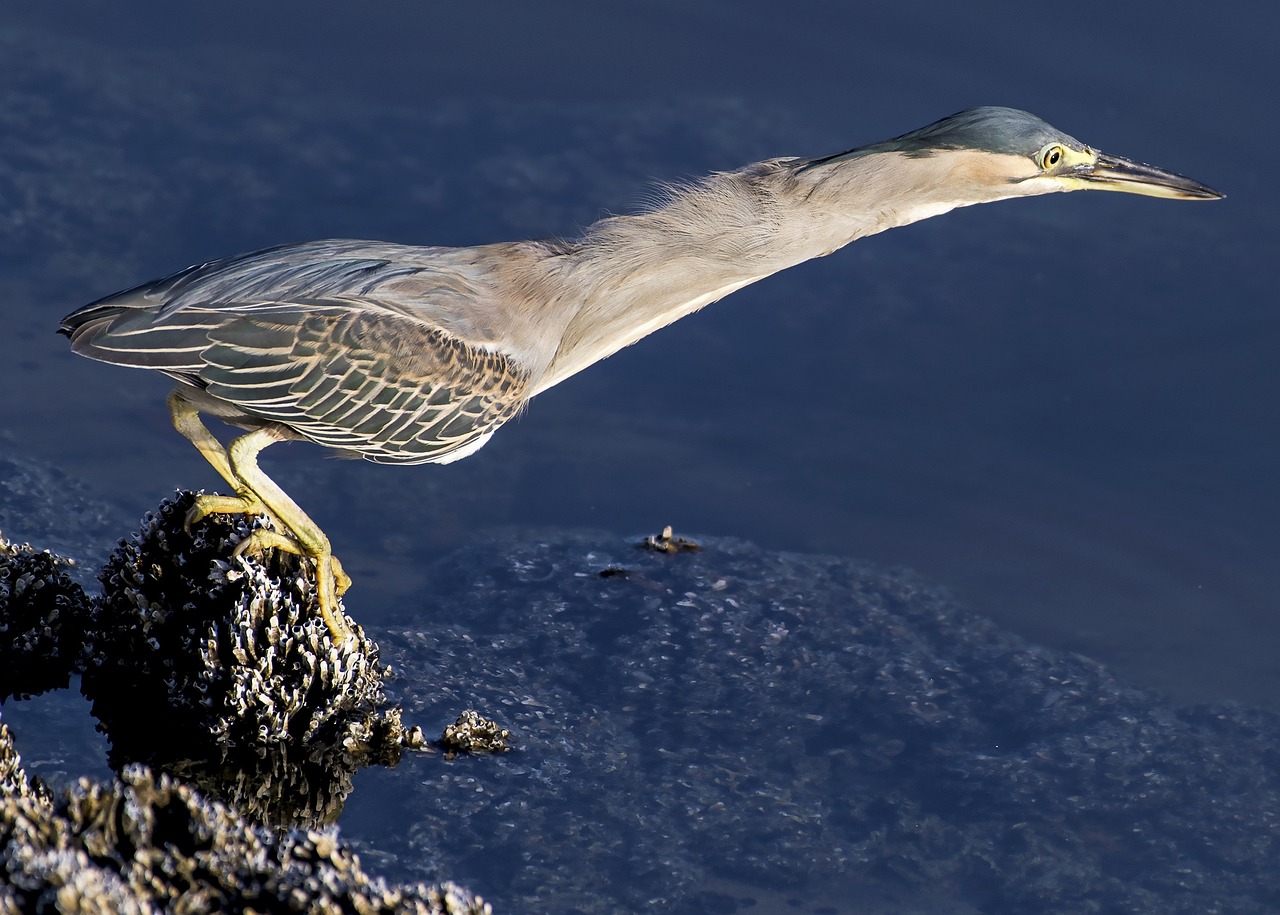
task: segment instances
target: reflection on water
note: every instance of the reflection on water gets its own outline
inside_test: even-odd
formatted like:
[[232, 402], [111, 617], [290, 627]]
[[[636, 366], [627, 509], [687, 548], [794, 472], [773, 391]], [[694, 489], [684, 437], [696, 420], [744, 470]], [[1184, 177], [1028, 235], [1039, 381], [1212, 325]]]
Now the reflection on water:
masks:
[[[94, 561], [174, 487], [217, 484], [199, 456], [166, 425], [163, 381], [73, 359], [52, 330], [61, 315], [101, 295], [194, 262], [280, 242], [338, 235], [454, 245], [574, 231], [605, 212], [631, 209], [652, 178], [675, 178], [779, 154], [817, 154], [892, 135], [969, 104], [1025, 106], [1106, 151], [1151, 160], [1222, 186], [1230, 199], [1211, 208], [1090, 195], [982, 207], [886, 234], [737, 294], [548, 393], [474, 458], [446, 468], [395, 469], [332, 461], [310, 446], [273, 449], [268, 466], [329, 533], [357, 583], [347, 598], [353, 614], [375, 625], [404, 610], [431, 619], [423, 569], [451, 543], [513, 523], [636, 531], [675, 521], [682, 531], [733, 534], [779, 549], [818, 551], [914, 567], [1016, 632], [1102, 660], [1131, 680], [1186, 699], [1233, 699], [1276, 708], [1276, 417], [1275, 312], [1269, 274], [1272, 200], [1255, 166], [1222, 139], [1251, 124], [1250, 150], [1268, 147], [1270, 123], [1238, 108], [1270, 12], [1222, 13], [1250, 29], [1215, 47], [1177, 25], [1199, 11], [1163, 8], [1164, 23], [1123, 21], [1107, 37], [1056, 16], [1041, 30], [1028, 10], [1015, 37], [1005, 15], [973, 5], [953, 23], [935, 9], [925, 30], [911, 13], [835, 12], [779, 29], [775, 12], [745, 4], [693, 13], [656, 4], [631, 48], [632, 23], [574, 10], [567, 28], [551, 3], [480, 29], [456, 12], [381, 8], [351, 22], [317, 14], [295, 24], [285, 6], [250, 21], [232, 4], [212, 19], [190, 10], [55, 22], [41, 11], [14, 11], [0, 35], [0, 81], [8, 92], [0, 135], [0, 280], [4, 349], [0, 437], [7, 451], [62, 470], [103, 503], [92, 515], [93, 539], [77, 535], [83, 500], [56, 516], [15, 509], [22, 486], [0, 488], [0, 527], [19, 540], [51, 536]], [[1028, 80], [1061, 60], [1092, 61], [1077, 92]], [[341, 67], [324, 51], [339, 35], [350, 47]], [[1147, 35], [1141, 50], [1116, 36]]]

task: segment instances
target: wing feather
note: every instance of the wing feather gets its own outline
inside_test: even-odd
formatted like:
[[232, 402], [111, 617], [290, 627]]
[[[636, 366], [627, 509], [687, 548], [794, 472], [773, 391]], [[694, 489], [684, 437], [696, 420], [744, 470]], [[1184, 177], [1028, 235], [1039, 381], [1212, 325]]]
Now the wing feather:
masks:
[[[298, 309], [296, 324], [264, 323], [256, 316], [242, 316], [210, 330], [204, 365], [198, 373], [208, 394], [296, 430], [305, 437], [385, 462], [415, 463], [434, 460], [490, 432], [518, 411], [527, 393], [528, 380], [506, 356], [468, 346], [440, 330], [396, 315]], [[287, 351], [279, 342], [281, 334], [294, 338]]]
[[496, 295], [476, 249], [415, 248], [372, 242], [332, 240], [269, 249], [188, 268], [174, 276], [111, 296], [71, 314], [61, 324], [75, 351], [106, 362], [156, 369], [203, 391], [221, 416], [245, 426], [279, 423], [300, 436], [380, 462], [413, 463], [449, 460], [471, 452], [520, 408], [531, 392], [530, 376], [513, 357], [502, 352], [493, 339]]

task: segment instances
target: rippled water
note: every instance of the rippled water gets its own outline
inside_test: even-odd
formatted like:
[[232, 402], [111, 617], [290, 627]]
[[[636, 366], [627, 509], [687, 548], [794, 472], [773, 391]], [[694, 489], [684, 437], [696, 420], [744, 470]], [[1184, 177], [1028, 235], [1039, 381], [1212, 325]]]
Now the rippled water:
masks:
[[[210, 258], [275, 243], [336, 235], [450, 245], [562, 233], [643, 202], [649, 184], [777, 155], [824, 153], [891, 136], [972, 104], [1023, 106], [1096, 147], [1192, 175], [1229, 195], [1212, 206], [1083, 193], [976, 208], [876, 237], [752, 287], [555, 388], [472, 459], [449, 467], [400, 469], [333, 461], [303, 444], [271, 450], [265, 463], [325, 528], [356, 580], [347, 608], [369, 624], [430, 602], [418, 590], [428, 560], [473, 533], [522, 524], [732, 534], [773, 548], [823, 552], [912, 567], [1012, 630], [1052, 646], [1080, 651], [1177, 700], [1234, 700], [1277, 709], [1277, 404], [1274, 228], [1271, 11], [1229, 3], [1209, 19], [1193, 4], [1109, 9], [1104, 22], [1047, 7], [901, 5], [874, 14], [830, 4], [722, 3], [591, 8], [568, 3], [488, 4], [486, 13], [388, 2], [373, 7], [225, 4], [214, 7], [47, 5], [7, 11], [0, 29], [0, 353], [0, 446], [81, 479], [122, 535], [174, 486], [214, 486], [217, 478], [167, 424], [163, 380], [74, 359], [52, 329], [66, 312], [105, 293]], [[37, 543], [76, 524], [72, 514], [4, 533]]]

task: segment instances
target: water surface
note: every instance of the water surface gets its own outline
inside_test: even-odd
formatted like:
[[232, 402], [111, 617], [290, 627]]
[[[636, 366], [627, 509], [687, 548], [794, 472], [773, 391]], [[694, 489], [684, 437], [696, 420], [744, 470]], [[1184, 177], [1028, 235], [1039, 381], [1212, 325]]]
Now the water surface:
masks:
[[[691, 176], [769, 156], [821, 154], [889, 137], [973, 104], [1023, 106], [1098, 148], [1184, 172], [1229, 194], [1211, 206], [1085, 193], [975, 208], [876, 237], [747, 289], [555, 388], [472, 459], [447, 467], [398, 469], [331, 460], [305, 444], [271, 449], [264, 463], [326, 529], [356, 582], [346, 606], [367, 625], [431, 603], [419, 590], [422, 567], [452, 542], [513, 525], [728, 534], [780, 549], [829, 553], [912, 567], [1006, 627], [1049, 646], [1080, 651], [1176, 701], [1231, 700], [1277, 709], [1277, 414], [1272, 149], [1277, 147], [1271, 41], [1279, 14], [1250, 5], [1109, 8], [1104, 21], [1040, 6], [902, 4], [873, 13], [832, 4], [649, 3], [590, 8], [558, 2], [444, 8], [407, 3], [180, 6], [55, 4], [9, 10], [0, 26], [0, 83], [6, 102], [0, 141], [0, 387], [0, 445], [79, 479], [104, 502], [121, 535], [174, 487], [215, 487], [217, 477], [167, 425], [164, 380], [73, 358], [53, 331], [63, 314], [103, 294], [211, 258], [277, 243], [338, 235], [446, 245], [564, 233], [642, 203], [653, 180]], [[75, 522], [51, 517], [47, 526], [4, 532], [39, 544]]]

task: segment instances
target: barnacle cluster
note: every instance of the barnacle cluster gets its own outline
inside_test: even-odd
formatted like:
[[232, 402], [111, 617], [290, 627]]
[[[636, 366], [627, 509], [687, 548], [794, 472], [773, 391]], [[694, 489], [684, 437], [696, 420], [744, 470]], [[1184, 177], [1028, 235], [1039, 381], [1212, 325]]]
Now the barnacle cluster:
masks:
[[46, 551], [38, 551], [26, 544], [13, 545], [0, 536], [0, 701], [11, 696], [24, 698], [52, 689], [68, 687], [71, 673], [78, 671], [84, 655], [83, 629], [89, 603], [83, 591], [66, 573], [68, 562]]
[[394, 885], [366, 876], [349, 845], [331, 829], [361, 765], [397, 762], [402, 748], [424, 746], [420, 728], [403, 728], [399, 709], [386, 707], [378, 648], [349, 620], [349, 636], [337, 644], [314, 611], [314, 579], [306, 565], [273, 551], [257, 557], [235, 558], [234, 547], [267, 520], [215, 516], [186, 529], [192, 494], [180, 493], [147, 516], [139, 533], [120, 544], [99, 576], [103, 593], [91, 599], [64, 573], [64, 560], [0, 541], [0, 681], [7, 695], [23, 696], [66, 682], [75, 671], [111, 744], [110, 762], [120, 776], [109, 785], [81, 781], [56, 796], [24, 773], [8, 727], [0, 721], [0, 911], [178, 911], [194, 913], [233, 910], [488, 915], [490, 906], [453, 883]]
[[182, 774], [240, 805], [244, 812], [265, 821], [314, 823], [330, 821], [340, 810], [355, 769], [369, 762], [395, 762], [403, 733], [398, 710], [385, 710], [377, 648], [354, 623], [349, 636], [337, 645], [310, 605], [314, 583], [304, 565], [274, 550], [255, 558], [230, 558], [235, 544], [250, 534], [249, 520], [215, 515], [186, 531], [185, 518], [194, 496], [183, 492], [146, 517], [141, 532], [121, 543], [100, 575], [104, 593], [92, 608], [87, 628], [94, 650], [81, 684], [111, 742], [113, 765], [139, 760]]
[[510, 731], [499, 726], [495, 721], [482, 717], [479, 712], [473, 709], [466, 709], [457, 718], [453, 724], [446, 726], [438, 743], [449, 758], [461, 753], [502, 753], [510, 750]]
[[72, 912], [144, 912], [303, 911], [321, 913], [408, 913], [412, 915], [491, 915], [491, 906], [454, 883], [393, 885], [366, 873], [350, 847], [333, 830], [297, 829], [282, 833], [247, 821], [233, 808], [211, 799], [190, 785], [140, 765], [128, 765], [114, 782], [100, 785], [84, 779], [56, 797], [41, 796], [29, 789], [7, 729], [0, 723], [0, 912], [49, 911]]
[[48, 793], [42, 783], [29, 781], [25, 772], [8, 726], [0, 720], [0, 798], [9, 798], [21, 802], [36, 802], [47, 803], [49, 799]]

